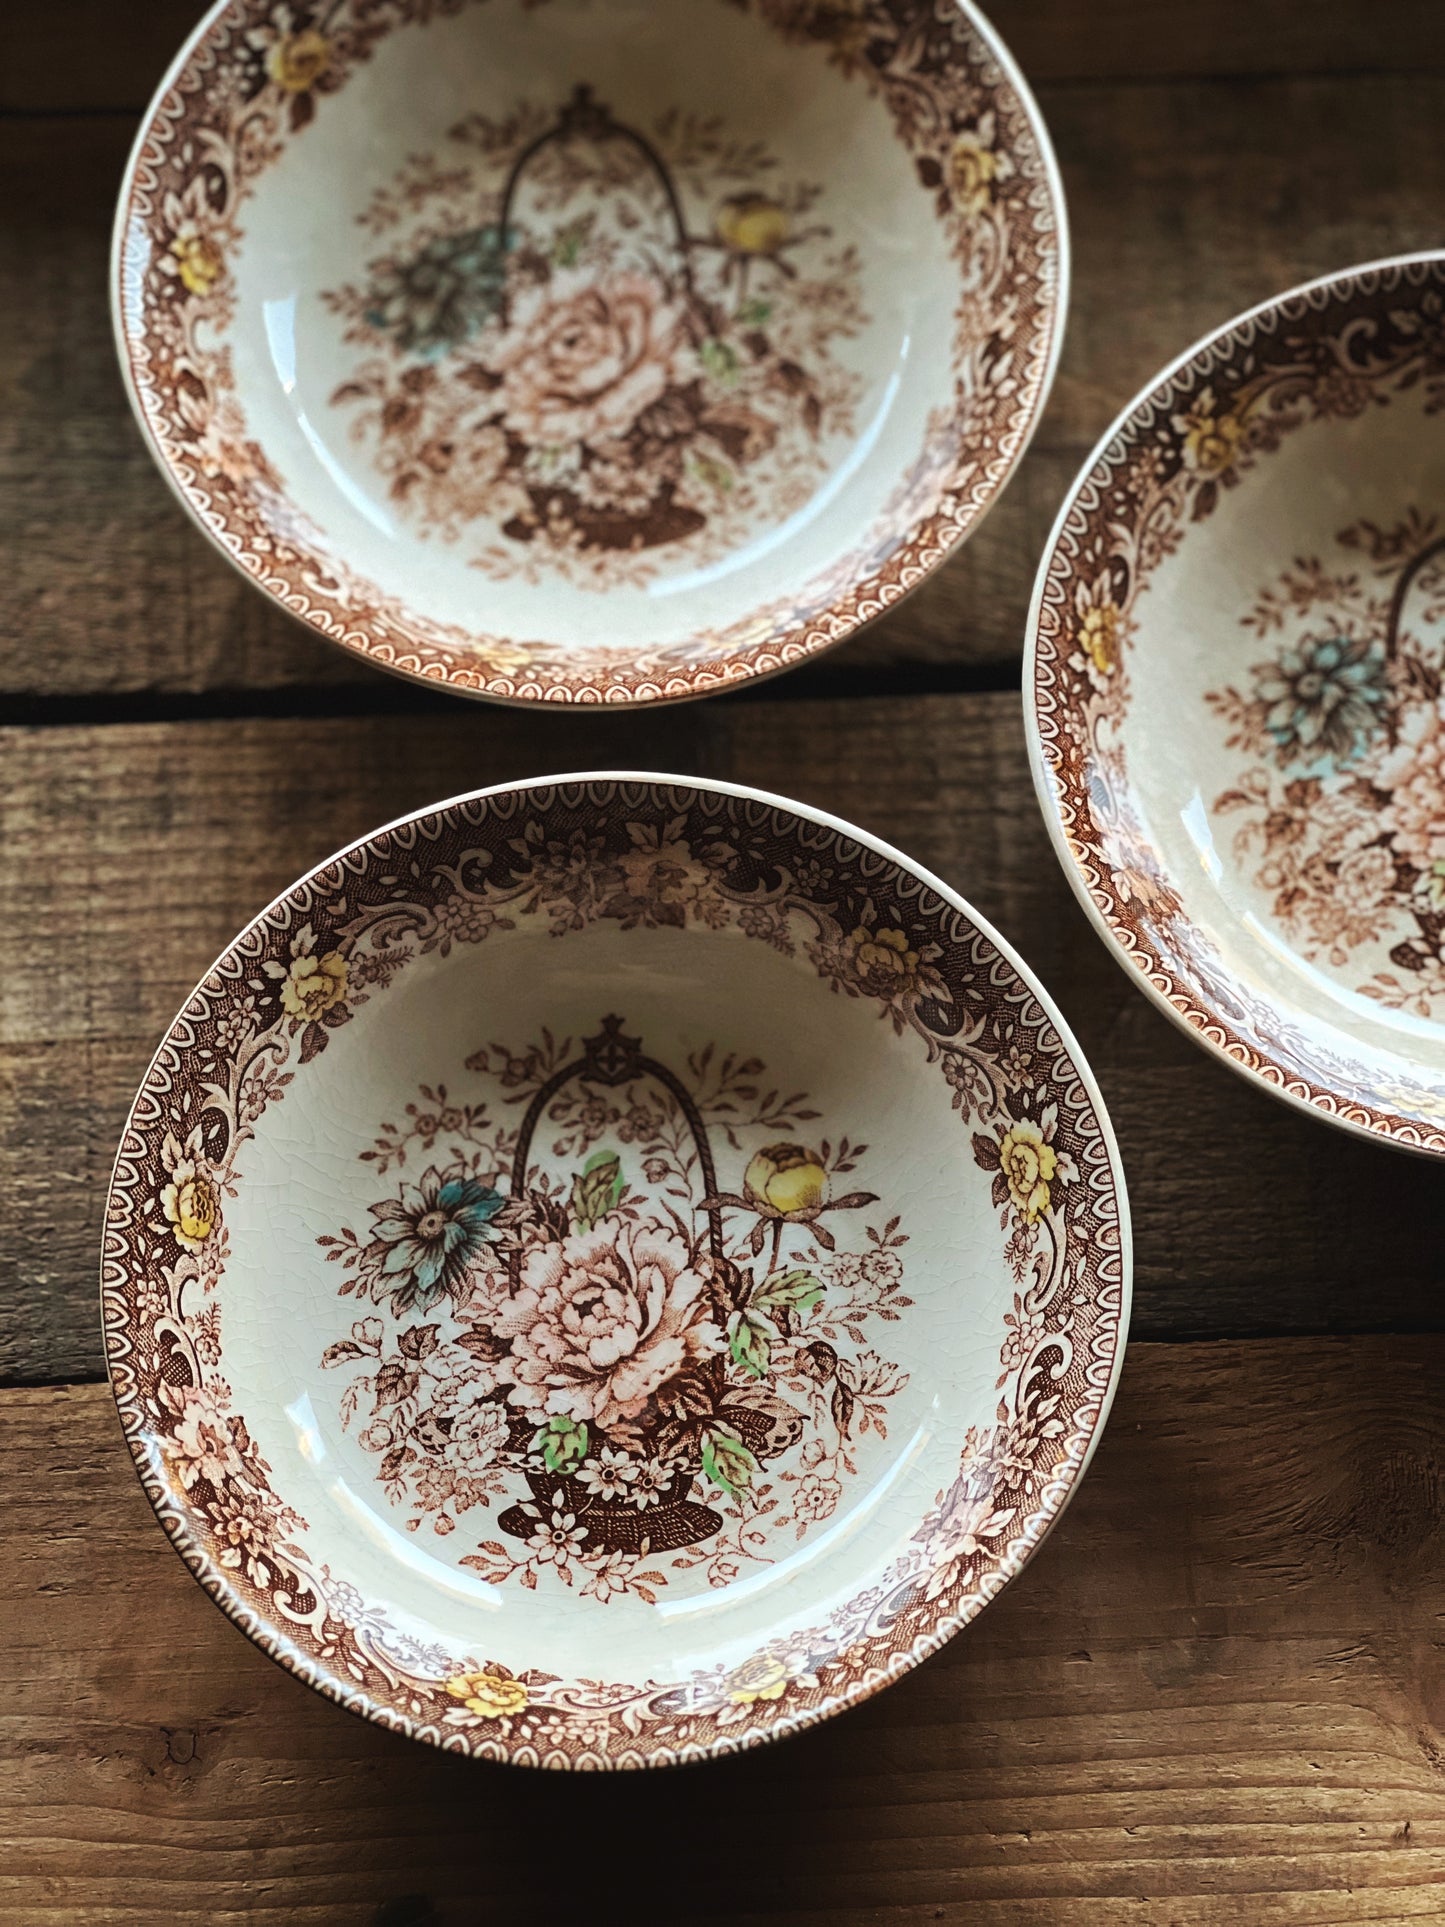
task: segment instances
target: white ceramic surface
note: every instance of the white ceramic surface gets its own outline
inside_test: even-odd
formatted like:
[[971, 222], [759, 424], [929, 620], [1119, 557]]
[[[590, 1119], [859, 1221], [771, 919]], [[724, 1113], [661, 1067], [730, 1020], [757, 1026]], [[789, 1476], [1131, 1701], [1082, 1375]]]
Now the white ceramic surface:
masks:
[[1418, 1150], [1445, 1150], [1445, 406], [1445, 257], [1433, 254], [1354, 269], [1277, 298], [1192, 348], [1125, 411], [1088, 462], [1062, 511], [1037, 579], [1025, 687], [1038, 789], [1065, 867], [1095, 922], [1166, 1010], [1268, 1088], [1337, 1122]]
[[971, 7], [815, 6], [811, 0], [456, 0], [299, 8], [287, 0], [228, 0], [211, 11], [161, 87], [139, 136], [117, 212], [115, 282], [120, 359], [153, 450], [190, 511], [230, 558], [293, 613], [379, 664], [501, 699], [635, 702], [683, 696], [786, 666], [848, 633], [917, 583], [969, 530], [1005, 482], [1042, 408], [1060, 343], [1066, 278], [1062, 199], [1042, 123], [1006, 53]]
[[1114, 1142], [1087, 1067], [1026, 969], [957, 897], [894, 851], [818, 812], [723, 785], [603, 775], [480, 793], [384, 829], [303, 879], [235, 941], [179, 1016], [139, 1094], [118, 1158], [107, 1221], [104, 1302], [112, 1380], [148, 1492], [197, 1576], [254, 1638], [320, 1690], [423, 1739], [523, 1763], [633, 1765], [723, 1752], [819, 1719], [886, 1683], [971, 1617], [1027, 1557], [1064, 1505], [1096, 1442], [1122, 1358], [1131, 1277], [1127, 1210]]

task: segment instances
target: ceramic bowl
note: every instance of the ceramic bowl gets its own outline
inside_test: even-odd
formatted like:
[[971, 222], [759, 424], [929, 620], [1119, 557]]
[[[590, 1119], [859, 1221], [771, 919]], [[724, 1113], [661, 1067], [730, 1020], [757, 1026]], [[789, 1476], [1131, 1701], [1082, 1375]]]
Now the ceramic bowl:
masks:
[[480, 697], [624, 704], [684, 697], [786, 667], [838, 641], [910, 590], [964, 538], [1004, 485], [1041, 411], [1061, 340], [1066, 276], [1062, 194], [1041, 119], [1006, 51], [972, 8], [917, 0], [453, 0], [232, 0], [212, 9], [177, 60], [145, 118], [120, 196], [113, 279], [120, 358], [149, 446], [196, 522], [246, 575], [292, 614], [373, 663]]
[[1036, 782], [1059, 855], [1089, 915], [1161, 1008], [1237, 1068], [1278, 1095], [1346, 1127], [1417, 1150], [1445, 1154], [1445, 670], [1445, 254], [1366, 265], [1290, 292], [1233, 321], [1175, 362], [1125, 411], [1087, 463], [1060, 515], [1035, 586], [1025, 683]]
[[861, 831], [774, 796], [664, 777], [604, 774], [479, 793], [381, 829], [303, 878], [234, 941], [179, 1014], [144, 1081], [124, 1133], [108, 1207], [102, 1295], [110, 1370], [125, 1428], [152, 1503], [198, 1580], [259, 1644], [313, 1687], [385, 1725], [460, 1752], [547, 1766], [641, 1766], [725, 1753], [818, 1721], [898, 1677], [972, 1617], [1028, 1559], [1078, 1482], [1102, 1427], [1124, 1348], [1130, 1284], [1129, 1222], [1117, 1152], [1093, 1079], [1050, 1003], [1009, 948], [944, 885]]

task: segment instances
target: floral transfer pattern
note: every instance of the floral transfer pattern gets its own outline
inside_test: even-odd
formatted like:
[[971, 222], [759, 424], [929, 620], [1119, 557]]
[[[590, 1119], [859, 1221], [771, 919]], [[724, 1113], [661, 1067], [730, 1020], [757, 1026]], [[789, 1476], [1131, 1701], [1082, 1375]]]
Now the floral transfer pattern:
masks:
[[[1289, 435], [1310, 423], [1354, 420], [1403, 396], [1432, 416], [1445, 410], [1445, 260], [1428, 258], [1368, 269], [1296, 292], [1223, 331], [1138, 405], [1077, 488], [1041, 574], [1035, 617], [1032, 711], [1052, 789], [1044, 807], [1059, 817], [1078, 878], [1116, 941], [1171, 1009], [1233, 1060], [1297, 1100], [1412, 1147], [1445, 1150], [1445, 1113], [1424, 1115], [1425, 1093], [1401, 1090], [1396, 1099], [1414, 1115], [1392, 1111], [1363, 1064], [1330, 1057], [1223, 968], [1185, 912], [1131, 806], [1123, 746], [1137, 599], [1160, 563]], [[1429, 786], [1434, 643], [1426, 636], [1405, 637], [1400, 618], [1432, 623], [1419, 598], [1433, 594], [1434, 565], [1424, 527], [1411, 520], [1377, 538], [1362, 530], [1363, 554], [1409, 593], [1410, 609], [1395, 610], [1396, 659], [1389, 675], [1382, 673], [1387, 616], [1367, 637], [1365, 610], [1380, 588], [1361, 588], [1337, 635], [1302, 622], [1298, 644], [1257, 669], [1254, 687], [1218, 699], [1244, 745], [1266, 753], [1265, 781], [1308, 780], [1307, 756], [1389, 739], [1394, 729], [1423, 730], [1417, 770], [1409, 736], [1394, 741], [1370, 810], [1393, 810], [1384, 793]], [[1410, 949], [1371, 985], [1382, 1003], [1434, 1005], [1433, 918], [1424, 843], [1394, 842], [1392, 813], [1377, 828], [1408, 869], [1395, 867], [1417, 931], [1386, 933]], [[1382, 847], [1371, 857], [1359, 852], [1338, 888], [1356, 918], [1393, 858]], [[1278, 588], [1261, 609], [1315, 593], [1307, 571]], [[1265, 792], [1252, 788], [1229, 804], [1259, 820]], [[1305, 899], [1289, 894], [1288, 908], [1308, 923]], [[1337, 947], [1320, 922], [1317, 942]], [[1412, 551], [1391, 559], [1393, 539]]]
[[[761, 28], [813, 49], [883, 101], [937, 214], [960, 277], [952, 363], [918, 458], [856, 550], [783, 599], [652, 652], [609, 650], [569, 665], [536, 638], [477, 634], [404, 605], [353, 569], [298, 512], [242, 409], [227, 333], [235, 318], [235, 267], [248, 203], [268, 169], [390, 35], [495, 0], [232, 0], [151, 111], [121, 205], [118, 302], [124, 356], [141, 418], [160, 461], [200, 524], [250, 577], [301, 620], [380, 665], [496, 699], [631, 702], [676, 699], [784, 668], [834, 643], [905, 595], [961, 541], [1000, 491], [1041, 411], [1062, 322], [1060, 215], [1039, 128], [969, 12], [865, 0], [840, 8], [810, 0], [718, 0], [755, 15]], [[646, 296], [622, 279], [580, 321], [590, 339], [606, 342], [617, 377], [608, 406], [588, 409], [587, 430], [614, 437], [637, 400], [655, 502], [671, 465], [693, 463], [688, 485], [729, 503], [760, 481], [785, 434], [801, 476], [814, 435], [842, 425], [852, 400], [829, 343], [850, 324], [852, 267], [845, 261], [813, 277], [827, 296], [798, 359], [784, 333], [804, 326], [788, 270], [812, 220], [795, 184], [774, 189], [767, 169], [760, 184], [742, 179], [712, 210], [704, 256], [715, 270], [726, 262], [724, 331], [702, 334], [651, 275]], [[517, 537], [493, 543], [487, 566], [518, 569], [585, 530], [586, 567], [643, 566], [630, 535], [649, 519], [614, 463], [569, 455], [571, 487], [543, 474], [555, 447], [581, 448], [580, 416], [560, 441], [525, 366], [501, 370], [520, 443], [533, 450]], [[438, 231], [378, 272], [360, 317], [394, 344], [441, 338], [477, 321], [513, 251], [485, 226]], [[447, 453], [436, 412], [442, 381], [426, 357], [402, 370], [391, 348], [357, 381], [356, 423], [375, 436], [391, 394], [409, 374], [427, 391], [399, 398], [410, 426], [382, 438], [394, 485], [462, 507], [481, 476], [517, 475], [518, 449], [489, 433]], [[722, 438], [644, 396], [660, 369], [683, 375], [695, 355], [720, 406], [708, 409]], [[551, 242], [552, 311], [543, 337], [568, 361], [566, 257], [575, 242], [560, 226]], [[626, 542], [600, 518], [596, 490], [618, 488], [625, 503]], [[778, 377], [765, 406], [729, 416], [763, 366]], [[414, 184], [400, 184], [398, 219]]]
[[[522, 1763], [631, 1765], [703, 1756], [807, 1724], [883, 1685], [974, 1615], [1048, 1530], [1091, 1447], [1121, 1354], [1128, 1237], [1116, 1166], [1085, 1084], [1039, 1000], [963, 913], [844, 833], [724, 792], [596, 782], [477, 797], [393, 827], [306, 879], [236, 942], [181, 1015], [148, 1075], [125, 1132], [108, 1209], [103, 1289], [111, 1378], [149, 1496], [198, 1576], [255, 1639], [321, 1691], [419, 1737]], [[770, 1642], [747, 1661], [680, 1680], [609, 1684], [564, 1678], [416, 1643], [307, 1551], [307, 1526], [281, 1498], [225, 1379], [220, 1305], [237, 1156], [261, 1117], [355, 1013], [416, 957], [491, 938], [524, 916], [541, 916], [561, 940], [592, 923], [720, 927], [806, 958], [835, 994], [865, 1000], [942, 1078], [992, 1190], [1017, 1292], [1001, 1338], [996, 1424], [969, 1436], [958, 1472], [893, 1565], [822, 1623]], [[600, 1599], [662, 1567], [641, 1547], [644, 1485], [662, 1483], [627, 1428], [645, 1429], [659, 1389], [690, 1374], [704, 1391], [720, 1359], [726, 1391], [713, 1399], [704, 1498], [786, 1462], [795, 1532], [835, 1503], [827, 1442], [886, 1420], [890, 1373], [866, 1326], [899, 1309], [897, 1224], [840, 1188], [860, 1151], [817, 1136], [801, 1097], [753, 1119], [707, 1187], [728, 1232], [721, 1253], [694, 1250], [698, 1211], [656, 1229], [651, 1205], [628, 1216], [622, 1156], [643, 1158], [643, 1182], [667, 1191], [651, 1115], [604, 1087], [557, 1123], [572, 1179], [531, 1200], [451, 1151], [496, 1129], [445, 1090], [428, 1090], [372, 1147], [378, 1178], [407, 1172], [336, 1261], [365, 1299], [336, 1381], [426, 1375], [446, 1494], [399, 1462], [419, 1503], [456, 1503], [473, 1472], [482, 1488], [512, 1440], [548, 1454], [579, 1500], [522, 1499], [502, 1556], [573, 1555], [585, 1496], [617, 1520], [636, 1513], [638, 1541], [588, 1565], [582, 1582]], [[511, 1315], [447, 1323], [486, 1251], [504, 1255]], [[504, 1087], [526, 1092], [556, 1046], [541, 1037], [521, 1051], [483, 1046]], [[488, 1369], [538, 1404], [471, 1396]], [[721, 1534], [675, 1550], [672, 1558], [727, 1556]], [[297, 991], [320, 975], [341, 991], [320, 1010]], [[800, 1278], [805, 1237], [816, 1247], [821, 1300]], [[613, 1440], [579, 1452], [582, 1407]], [[694, 1082], [754, 1074], [699, 1060]], [[717, 1276], [742, 1276], [726, 1309], [710, 1297]], [[703, 1445], [684, 1400], [675, 1437]]]
[[[548, 1034], [519, 1051], [494, 1043], [466, 1061], [523, 1114], [502, 1117], [429, 1091], [363, 1155], [380, 1169], [403, 1164], [418, 1129], [432, 1161], [415, 1182], [404, 1177], [370, 1210], [371, 1224], [320, 1239], [346, 1273], [340, 1291], [376, 1305], [321, 1361], [350, 1375], [341, 1405], [409, 1530], [465, 1531], [496, 1502], [495, 1536], [459, 1558], [492, 1583], [557, 1581], [601, 1602], [628, 1591], [650, 1601], [677, 1574], [701, 1567], [707, 1583], [722, 1587], [834, 1514], [861, 1440], [887, 1436], [886, 1409], [908, 1377], [867, 1342], [907, 1310], [899, 1219], [863, 1219], [876, 1195], [839, 1182], [863, 1160], [867, 1146], [765, 1139], [816, 1119], [803, 1096], [764, 1091], [765, 1065], [708, 1047], [690, 1055], [684, 1079], [649, 1057], [616, 1017], [578, 1047]], [[563, 1162], [560, 1176], [533, 1156], [541, 1138]]]
[[1442, 699], [1445, 634], [1445, 537], [1437, 521], [1413, 510], [1393, 529], [1361, 522], [1339, 533], [1350, 566], [1330, 572], [1316, 559], [1297, 564], [1261, 595], [1244, 622], [1259, 638], [1285, 636], [1270, 658], [1252, 667], [1250, 685], [1211, 692], [1209, 700], [1229, 728], [1229, 744], [1258, 759], [1214, 805], [1241, 819], [1235, 847], [1270, 900], [1273, 915], [1307, 958], [1344, 970], [1360, 954], [1388, 948], [1390, 964], [1356, 985], [1365, 997], [1427, 1017], [1445, 1015], [1445, 709]]
[[392, 499], [420, 530], [470, 542], [473, 563], [487, 575], [541, 580], [539, 565], [594, 587], [645, 582], [656, 552], [702, 565], [803, 508], [827, 471], [829, 448], [852, 434], [860, 379], [837, 360], [834, 347], [864, 326], [856, 248], [831, 246], [831, 229], [811, 213], [819, 189], [780, 181], [776, 159], [756, 144], [730, 141], [717, 121], [669, 110], [645, 133], [623, 125], [582, 86], [555, 116], [524, 104], [501, 123], [475, 113], [451, 131], [450, 153], [409, 159], [402, 181], [381, 191], [359, 220], [386, 250], [369, 264], [369, 279], [325, 297], [368, 356], [332, 399], [355, 412], [354, 431], [378, 461]]

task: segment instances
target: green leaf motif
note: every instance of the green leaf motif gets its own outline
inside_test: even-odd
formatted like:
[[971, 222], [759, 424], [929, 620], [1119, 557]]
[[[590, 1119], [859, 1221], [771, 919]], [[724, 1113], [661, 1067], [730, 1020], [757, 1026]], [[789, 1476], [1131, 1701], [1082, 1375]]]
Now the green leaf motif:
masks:
[[730, 1433], [715, 1430], [708, 1433], [703, 1442], [701, 1461], [705, 1475], [728, 1493], [735, 1494], [749, 1485], [753, 1474], [757, 1469], [757, 1461], [740, 1439]]
[[714, 337], [704, 341], [699, 350], [699, 355], [708, 374], [724, 385], [730, 385], [736, 381], [740, 365], [737, 353], [729, 343]]
[[823, 1286], [812, 1273], [801, 1269], [774, 1272], [751, 1294], [750, 1303], [754, 1308], [764, 1311], [783, 1309], [799, 1312], [809, 1310], [823, 1298]]
[[571, 1214], [579, 1231], [589, 1231], [618, 1204], [624, 1187], [619, 1157], [613, 1152], [597, 1151], [588, 1159], [581, 1173], [574, 1177], [570, 1201]]
[[735, 1362], [757, 1378], [765, 1376], [769, 1367], [771, 1343], [767, 1329], [760, 1320], [745, 1312], [736, 1312], [729, 1323], [729, 1343], [731, 1355]]
[[553, 241], [552, 254], [555, 265], [564, 268], [573, 267], [589, 237], [596, 216], [589, 212], [566, 224], [558, 230]]
[[589, 1437], [586, 1421], [573, 1421], [569, 1416], [552, 1416], [533, 1438], [533, 1449], [541, 1449], [545, 1464], [551, 1472], [565, 1474], [581, 1463], [587, 1453]]
[[723, 464], [704, 454], [693, 454], [688, 459], [688, 472], [704, 485], [724, 494], [729, 493], [734, 485], [734, 478], [730, 470]]
[[753, 298], [741, 305], [737, 311], [736, 319], [740, 326], [751, 328], [760, 327], [770, 318], [772, 311], [772, 304], [765, 299]]

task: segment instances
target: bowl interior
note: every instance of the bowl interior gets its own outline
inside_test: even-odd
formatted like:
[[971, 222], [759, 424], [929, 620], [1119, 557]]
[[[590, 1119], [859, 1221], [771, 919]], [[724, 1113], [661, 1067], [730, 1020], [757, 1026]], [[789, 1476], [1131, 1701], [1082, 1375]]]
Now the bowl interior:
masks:
[[[1391, 1114], [1405, 1131], [1439, 1133], [1445, 1115], [1445, 708], [1445, 524], [1438, 351], [1445, 273], [1439, 261], [1352, 275], [1290, 298], [1220, 334], [1133, 411], [1078, 494], [1044, 574], [1037, 692], [1077, 854], [1100, 865], [1099, 903], [1129, 945], [1151, 953], [1180, 990], [1259, 1061], [1321, 1088], [1364, 1124]], [[1073, 721], [1056, 731], [1049, 721], [1059, 694]]]
[[[559, 948], [534, 919], [406, 973], [266, 1118], [237, 1160], [228, 1232], [248, 1311], [223, 1359], [237, 1404], [330, 1565], [419, 1639], [468, 1652], [483, 1623], [488, 1654], [555, 1672], [683, 1678], [725, 1650], [740, 1659], [786, 1627], [802, 1594], [823, 1615], [896, 1557], [958, 1459], [968, 1425], [988, 1422], [1002, 1322], [1013, 1292], [983, 1174], [952, 1117], [948, 1084], [921, 1076], [905, 1043], [860, 1003], [838, 1004], [797, 961], [729, 933], [592, 929]], [[669, 1423], [660, 1405], [691, 1368], [717, 1402], [716, 1434], [750, 1439], [773, 1510], [755, 1522], [698, 1500], [721, 1491], [686, 1448], [691, 1500], [653, 1483]], [[850, 1163], [827, 1176], [831, 1208], [816, 1219], [759, 1218], [744, 1175], [770, 1145], [823, 1153]], [[497, 1194], [516, 1197], [518, 1165], [560, 1215], [513, 1263], [490, 1260], [487, 1229], [466, 1240]], [[789, 1306], [790, 1341], [770, 1310], [728, 1339], [734, 1294], [716, 1285], [713, 1222], [725, 1258]], [[426, 1284], [432, 1222], [453, 1225], [467, 1287]], [[871, 1381], [844, 1444], [829, 1407], [836, 1386]], [[810, 1196], [820, 1186], [811, 1160], [790, 1169], [778, 1151], [777, 1197]], [[553, 1455], [565, 1469], [588, 1437], [575, 1477], [548, 1469], [533, 1440], [550, 1424], [569, 1425]], [[515, 1142], [539, 1091], [572, 1064], [581, 1067], [544, 1105], [527, 1146]], [[659, 1066], [607, 1083], [593, 1066], [613, 1053]], [[615, 1281], [629, 1271], [646, 1279], [643, 1301]], [[709, 1216], [708, 1194], [744, 1197]], [[840, 1210], [837, 1198], [868, 1191], [874, 1201]]]
[[970, 16], [919, 9], [906, 34], [889, 8], [740, 7], [718, 0], [495, 0], [439, 10], [342, 4], [322, 32], [275, 5], [231, 6], [202, 37], [144, 139], [122, 229], [123, 349], [165, 461], [202, 520], [290, 606], [404, 667], [462, 668], [493, 693], [596, 689], [620, 699], [776, 664], [784, 638], [818, 647], [875, 611], [939, 557], [998, 488], [1038, 409], [1055, 330], [1059, 248], [1045, 158], [1029, 113]]
[[[607, 817], [581, 795], [523, 791], [516, 812], [477, 807], [378, 839], [236, 947], [189, 1016], [147, 1139], [148, 1176], [122, 1171], [116, 1198], [141, 1205], [117, 1257], [113, 1359], [138, 1368], [134, 1414], [167, 1506], [273, 1635], [303, 1640], [301, 1657], [483, 1750], [548, 1740], [573, 1752], [726, 1743], [728, 1727], [809, 1717], [866, 1689], [868, 1637], [895, 1666], [960, 1621], [984, 1570], [1006, 1573], [1043, 1529], [1090, 1445], [1118, 1351], [1122, 1255], [1116, 1178], [1099, 1118], [1044, 1009], [984, 936], [918, 882], [834, 831], [723, 795], [610, 789]], [[599, 1743], [596, 1720], [631, 1704], [635, 1726]]]

